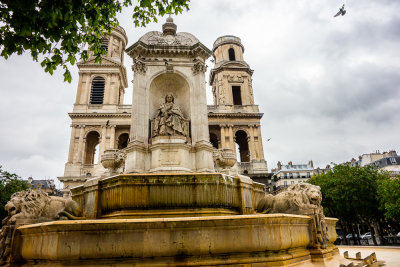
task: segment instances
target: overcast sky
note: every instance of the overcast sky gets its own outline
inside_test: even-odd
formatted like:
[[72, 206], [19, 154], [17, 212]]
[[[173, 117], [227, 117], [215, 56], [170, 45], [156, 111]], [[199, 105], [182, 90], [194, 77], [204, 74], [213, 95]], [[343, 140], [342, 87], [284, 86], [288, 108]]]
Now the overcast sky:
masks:
[[[269, 169], [274, 168], [279, 160], [285, 164], [289, 161], [298, 164], [314, 160], [314, 166], [323, 167], [331, 162], [340, 163], [362, 154], [376, 151], [399, 150], [400, 120], [400, 0], [346, 0], [347, 15], [333, 18], [343, 2], [334, 0], [282, 0], [236, 1], [192, 0], [190, 11], [173, 18], [180, 31], [193, 33], [204, 45], [211, 49], [216, 38], [223, 35], [234, 35], [240, 37], [245, 48], [244, 58], [254, 71], [253, 82], [255, 101], [264, 115], [261, 121], [265, 156]], [[33, 62], [28, 55], [13, 56], [7, 60], [0, 58], [1, 91], [0, 104], [0, 166], [25, 178], [31, 175], [36, 179], [53, 178], [63, 175], [64, 165], [67, 160], [71, 121], [67, 114], [72, 110], [78, 82], [77, 67], [72, 68], [73, 82], [64, 84], [61, 69], [52, 76], [44, 72], [39, 63]], [[130, 18], [131, 10], [126, 10], [119, 16], [121, 24], [127, 32], [130, 46], [149, 30], [160, 30], [166, 18], [161, 18], [158, 24], [153, 23], [146, 28], [135, 28]], [[125, 57], [129, 82], [133, 77], [130, 67], [132, 63], [129, 57]], [[133, 86], [130, 82], [125, 103], [131, 103]], [[212, 103], [211, 90], [208, 86], [208, 100]]]

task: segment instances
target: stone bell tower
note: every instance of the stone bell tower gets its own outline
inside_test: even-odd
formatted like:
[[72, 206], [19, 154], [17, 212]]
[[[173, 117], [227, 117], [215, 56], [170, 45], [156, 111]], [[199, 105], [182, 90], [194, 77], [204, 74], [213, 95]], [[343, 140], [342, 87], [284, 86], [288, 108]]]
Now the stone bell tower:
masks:
[[128, 40], [125, 32], [120, 26], [111, 32], [110, 34], [106, 33], [102, 39], [102, 45], [108, 53], [102, 57], [102, 64], [97, 63], [91, 52], [87, 61], [82, 61], [77, 63], [79, 70], [79, 78], [75, 104], [73, 110], [69, 115], [72, 120], [70, 145], [68, 157], [68, 161], [65, 165], [64, 177], [59, 177], [60, 181], [64, 183], [64, 187], [71, 187], [82, 184], [87, 180], [95, 176], [99, 176], [103, 174], [105, 170], [100, 163], [100, 159], [105, 149], [122, 148], [126, 146], [129, 138], [130, 122], [130, 109], [123, 105], [125, 89], [127, 86], [126, 70], [123, 64], [125, 48]]
[[267, 164], [264, 158], [263, 146], [261, 137], [260, 120], [264, 114], [259, 112], [258, 104], [255, 106], [252, 83], [252, 77], [253, 71], [243, 58], [244, 48], [239, 37], [229, 36], [221, 36], [214, 42], [213, 49], [213, 54], [215, 62], [214, 68], [211, 70], [209, 81], [212, 88], [214, 105], [208, 107], [209, 126], [210, 134], [210, 140], [215, 148], [231, 148], [236, 153], [239, 164], [239, 172], [253, 178], [267, 174]]
[[177, 32], [177, 27], [170, 16], [162, 27], [163, 32], [153, 31], [147, 33], [126, 50], [133, 61], [132, 69], [134, 73], [131, 130], [131, 141], [128, 146], [125, 167], [125, 173], [158, 172], [209, 172], [215, 170], [212, 156], [213, 148], [209, 141], [205, 80], [205, 60], [211, 56], [211, 51], [207, 48], [192, 34], [184, 32]]

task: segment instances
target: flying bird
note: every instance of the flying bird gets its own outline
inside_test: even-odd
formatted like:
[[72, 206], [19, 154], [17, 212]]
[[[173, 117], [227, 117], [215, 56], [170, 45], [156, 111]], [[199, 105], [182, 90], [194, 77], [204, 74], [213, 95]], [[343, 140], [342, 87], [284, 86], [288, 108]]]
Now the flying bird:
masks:
[[345, 5], [343, 3], [343, 6], [339, 9], [338, 13], [333, 16], [336, 17], [340, 15], [344, 16], [346, 14], [346, 10], [344, 9]]

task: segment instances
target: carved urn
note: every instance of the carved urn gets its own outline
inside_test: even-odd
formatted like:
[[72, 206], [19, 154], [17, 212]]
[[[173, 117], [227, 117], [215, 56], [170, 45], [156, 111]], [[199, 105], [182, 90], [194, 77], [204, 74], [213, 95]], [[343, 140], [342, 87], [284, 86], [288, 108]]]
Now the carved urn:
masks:
[[222, 169], [229, 169], [237, 162], [236, 157], [232, 149], [226, 148], [221, 148], [223, 149], [218, 149], [214, 154], [215, 159], [217, 166], [218, 167]]
[[121, 167], [125, 160], [125, 158], [124, 153], [117, 149], [107, 149], [101, 157], [101, 162], [102, 166], [108, 170], [110, 175], [116, 173], [116, 170]]

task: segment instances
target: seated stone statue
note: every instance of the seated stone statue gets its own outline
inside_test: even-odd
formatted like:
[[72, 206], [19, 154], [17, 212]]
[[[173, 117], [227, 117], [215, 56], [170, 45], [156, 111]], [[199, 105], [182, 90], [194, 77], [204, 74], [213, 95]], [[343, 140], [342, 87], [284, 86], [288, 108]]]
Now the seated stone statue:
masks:
[[180, 109], [174, 102], [174, 98], [172, 94], [168, 94], [165, 98], [165, 103], [161, 104], [161, 105], [157, 111], [154, 121], [153, 131], [152, 135], [153, 137], [157, 136], [168, 135], [177, 135], [188, 136], [188, 131], [185, 119]]

